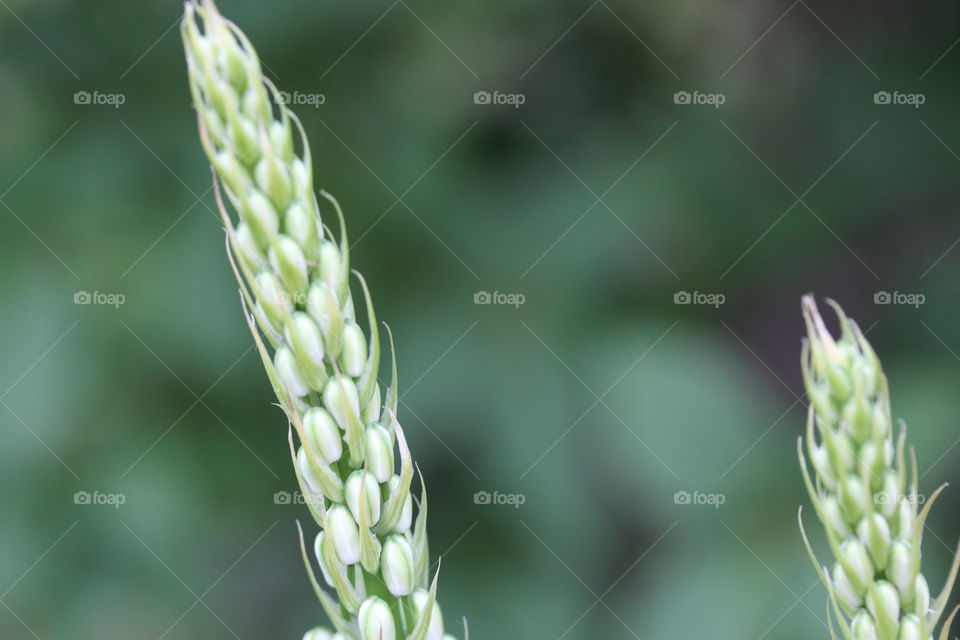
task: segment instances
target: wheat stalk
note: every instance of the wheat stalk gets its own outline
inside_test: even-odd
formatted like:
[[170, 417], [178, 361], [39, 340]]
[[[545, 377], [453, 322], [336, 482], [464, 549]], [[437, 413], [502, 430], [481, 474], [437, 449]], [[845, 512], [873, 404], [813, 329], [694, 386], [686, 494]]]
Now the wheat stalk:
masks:
[[[930, 640], [945, 609], [960, 563], [960, 548], [956, 554], [943, 591], [933, 600], [921, 569], [921, 543], [925, 521], [933, 504], [945, 485], [938, 487], [920, 509], [915, 451], [910, 447], [909, 486], [904, 426], [894, 439], [887, 382], [879, 361], [860, 329], [834, 302], [828, 301], [837, 313], [842, 331], [839, 341], [830, 336], [811, 296], [803, 297], [803, 312], [808, 334], [803, 346], [803, 378], [810, 403], [806, 432], [806, 450], [815, 473], [811, 479], [802, 441], [797, 442], [803, 477], [812, 502], [825, 530], [835, 562], [831, 570], [819, 565], [800, 520], [801, 533], [811, 559], [829, 593], [828, 617], [831, 636], [837, 639], [834, 620], [844, 640]], [[953, 610], [940, 630], [939, 640], [946, 640], [957, 608]]]
[[[320, 222], [320, 206], [314, 192], [309, 144], [297, 117], [284, 106], [275, 87], [263, 77], [257, 55], [244, 33], [221, 15], [211, 0], [187, 2], [181, 28], [202, 145], [239, 220], [234, 224], [217, 190], [217, 200], [228, 237], [227, 252], [240, 287], [246, 317], [269, 378], [292, 427], [289, 438], [294, 467], [309, 509], [321, 529], [312, 548], [326, 585], [336, 590], [336, 600], [317, 580], [301, 534], [301, 549], [311, 584], [337, 633], [319, 627], [307, 632], [304, 639], [447, 640], [436, 595], [437, 575], [430, 582], [426, 521], [426, 494], [422, 492], [415, 525], [410, 490], [413, 474], [412, 458], [396, 416], [398, 399], [395, 357], [392, 382], [383, 397], [377, 377], [380, 363], [378, 324], [364, 279], [356, 272], [369, 324], [367, 336], [357, 323], [350, 283], [348, 246], [341, 208], [330, 195], [320, 192], [339, 217], [339, 238]], [[294, 447], [293, 430], [298, 435], [299, 447]]]

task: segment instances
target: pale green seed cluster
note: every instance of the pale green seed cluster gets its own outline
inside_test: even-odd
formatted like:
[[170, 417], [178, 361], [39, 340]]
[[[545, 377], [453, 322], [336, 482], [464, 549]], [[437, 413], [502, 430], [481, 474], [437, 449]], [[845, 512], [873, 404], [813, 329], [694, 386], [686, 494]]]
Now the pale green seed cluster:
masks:
[[366, 335], [357, 323], [349, 280], [348, 247], [339, 205], [325, 193], [340, 218], [340, 240], [321, 224], [318, 201], [314, 193], [309, 145], [297, 118], [279, 101], [276, 89], [264, 79], [256, 53], [242, 31], [221, 16], [211, 0], [200, 3], [188, 2], [182, 28], [191, 87], [204, 148], [239, 219], [235, 225], [220, 203], [229, 239], [228, 250], [241, 287], [250, 325], [272, 383], [300, 441], [293, 461], [307, 504], [322, 530], [315, 539], [314, 552], [325, 582], [337, 592], [339, 604], [319, 584], [308, 561], [311, 579], [337, 633], [312, 629], [304, 639], [437, 640], [445, 639], [441, 613], [435, 601], [436, 579], [431, 586], [426, 531], [426, 499], [422, 496], [415, 526], [410, 489], [414, 468], [397, 418], [396, 363], [391, 386], [382, 399], [378, 376], [380, 352], [377, 324], [367, 287], [357, 273], [364, 296], [369, 329]]
[[[936, 493], [926, 502], [918, 495], [915, 460], [908, 488], [903, 430], [895, 444], [886, 379], [878, 359], [858, 327], [835, 305], [843, 333], [838, 341], [828, 332], [811, 296], [803, 298], [803, 313], [809, 335], [803, 350], [803, 374], [809, 402], [806, 449], [816, 475], [811, 480], [801, 447], [801, 462], [806, 483], [836, 560], [832, 569], [822, 568], [813, 560], [830, 592], [833, 614], [844, 637], [849, 640], [929, 640], [945, 607], [956, 571], [956, 563], [942, 595], [933, 601], [926, 581], [920, 570], [920, 548], [925, 518]], [[946, 638], [948, 622], [941, 637]]]

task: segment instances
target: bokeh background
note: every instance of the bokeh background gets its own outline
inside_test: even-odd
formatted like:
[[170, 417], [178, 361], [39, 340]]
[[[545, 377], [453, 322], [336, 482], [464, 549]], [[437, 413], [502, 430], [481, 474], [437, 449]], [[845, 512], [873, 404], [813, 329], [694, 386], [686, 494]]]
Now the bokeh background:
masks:
[[[800, 295], [808, 291], [838, 299], [869, 332], [891, 379], [895, 414], [907, 420], [920, 460], [923, 490], [960, 479], [960, 279], [959, 11], [954, 3], [833, 2], [626, 2], [621, 0], [463, 3], [221, 0], [220, 7], [249, 33], [277, 85], [291, 93], [312, 140], [317, 184], [336, 194], [348, 216], [355, 265], [367, 275], [380, 313], [396, 332], [404, 394], [400, 417], [430, 490], [431, 550], [442, 557], [442, 604], [451, 631], [466, 617], [474, 638], [629, 638], [806, 639], [825, 636], [825, 595], [802, 549], [795, 512], [805, 500], [794, 453], [806, 406], [799, 375]], [[177, 24], [182, 5], [175, 1], [0, 0], [0, 428], [0, 638], [295, 638], [324, 618], [305, 578], [296, 541], [295, 519], [309, 519], [303, 506], [275, 504], [274, 493], [294, 489], [284, 425], [243, 323], [191, 111]], [[933, 584], [941, 581], [960, 527], [960, 496], [952, 489], [932, 515], [924, 562]], [[74, 504], [77, 491], [122, 496], [123, 505]], [[520, 294], [524, 304], [474, 304], [477, 292]], [[682, 491], [723, 496], [721, 506], [676, 504]], [[481, 491], [522, 497], [522, 506], [476, 504]], [[817, 547], [825, 552], [822, 534], [807, 513]]]

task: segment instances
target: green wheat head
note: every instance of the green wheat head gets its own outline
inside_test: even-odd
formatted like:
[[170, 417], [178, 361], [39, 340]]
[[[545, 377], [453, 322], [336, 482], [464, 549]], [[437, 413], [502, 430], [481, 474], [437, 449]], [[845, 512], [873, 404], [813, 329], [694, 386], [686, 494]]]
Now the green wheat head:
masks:
[[[916, 455], [911, 447], [908, 468], [905, 427], [894, 437], [887, 383], [878, 358], [857, 325], [833, 301], [828, 301], [839, 317], [842, 334], [836, 341], [826, 328], [812, 297], [804, 296], [803, 310], [808, 336], [803, 345], [803, 376], [810, 403], [807, 422], [806, 451], [815, 473], [811, 479], [801, 437], [798, 447], [804, 480], [815, 509], [824, 527], [835, 562], [831, 570], [819, 564], [799, 520], [807, 551], [829, 593], [828, 619], [832, 638], [838, 638], [834, 622], [845, 640], [930, 640], [946, 606], [960, 563], [959, 549], [942, 592], [933, 600], [921, 569], [921, 542], [927, 514], [944, 486], [939, 487], [920, 508]], [[939, 640], [947, 640], [955, 608], [940, 630]]]
[[[366, 310], [367, 332], [356, 322], [347, 240], [341, 208], [329, 194], [319, 192], [337, 214], [339, 237], [321, 222], [319, 202], [314, 191], [310, 147], [298, 118], [281, 103], [277, 89], [263, 76], [257, 54], [245, 34], [220, 14], [211, 0], [187, 2], [181, 28], [202, 145], [219, 180], [217, 200], [228, 238], [227, 253], [240, 286], [245, 315], [274, 390], [291, 426], [289, 441], [294, 467], [308, 508], [321, 529], [312, 548], [324, 582], [336, 592], [336, 599], [318, 581], [301, 536], [301, 549], [311, 582], [336, 633], [318, 627], [307, 632], [305, 640], [395, 640], [447, 640], [436, 595], [437, 577], [430, 580], [426, 525], [427, 505], [425, 491], [420, 497], [415, 525], [411, 492], [413, 461], [396, 415], [398, 399], [395, 358], [391, 385], [382, 396], [378, 377], [380, 362], [379, 328], [365, 280], [354, 271]], [[229, 215], [220, 194], [220, 186], [238, 220]]]

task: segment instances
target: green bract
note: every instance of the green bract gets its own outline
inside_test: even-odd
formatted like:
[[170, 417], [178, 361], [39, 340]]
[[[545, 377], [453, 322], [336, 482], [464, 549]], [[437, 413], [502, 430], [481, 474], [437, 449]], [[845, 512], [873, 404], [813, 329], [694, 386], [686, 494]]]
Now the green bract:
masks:
[[[956, 556], [941, 594], [933, 600], [920, 568], [923, 527], [930, 509], [943, 487], [938, 488], [925, 502], [919, 497], [915, 453], [910, 449], [909, 484], [904, 428], [894, 439], [887, 382], [877, 357], [857, 325], [830, 301], [839, 318], [842, 332], [839, 340], [834, 339], [825, 326], [810, 295], [803, 298], [803, 312], [808, 334], [803, 346], [803, 375], [809, 402], [805, 457], [802, 439], [798, 446], [804, 480], [816, 511], [825, 528], [835, 563], [831, 570], [819, 565], [800, 523], [807, 550], [830, 595], [830, 634], [837, 639], [834, 620], [844, 640], [930, 640], [943, 613], [960, 564], [960, 549]], [[939, 640], [947, 640], [955, 608], [940, 630]], [[810, 477], [807, 455], [815, 473]]]
[[[338, 216], [339, 238], [321, 223], [320, 206], [313, 187], [310, 148], [298, 118], [284, 106], [275, 87], [263, 77], [257, 55], [246, 36], [219, 13], [211, 0], [187, 3], [181, 28], [202, 145], [218, 177], [218, 204], [228, 236], [228, 255], [240, 285], [245, 314], [271, 383], [300, 443], [297, 449], [290, 433], [291, 454], [305, 501], [321, 529], [312, 548], [324, 582], [338, 594], [335, 600], [316, 578], [301, 537], [301, 547], [312, 584], [337, 633], [317, 627], [303, 637], [310, 640], [329, 638], [438, 640], [443, 637], [442, 617], [435, 601], [436, 576], [431, 583], [425, 530], [426, 502], [423, 494], [415, 525], [410, 490], [414, 466], [397, 418], [396, 363], [390, 388], [382, 396], [379, 384], [380, 348], [377, 321], [365, 283], [357, 273], [368, 325], [366, 333], [357, 322], [350, 279], [348, 247], [341, 209], [330, 195], [320, 192]], [[220, 195], [221, 188], [237, 219], [231, 218]]]

